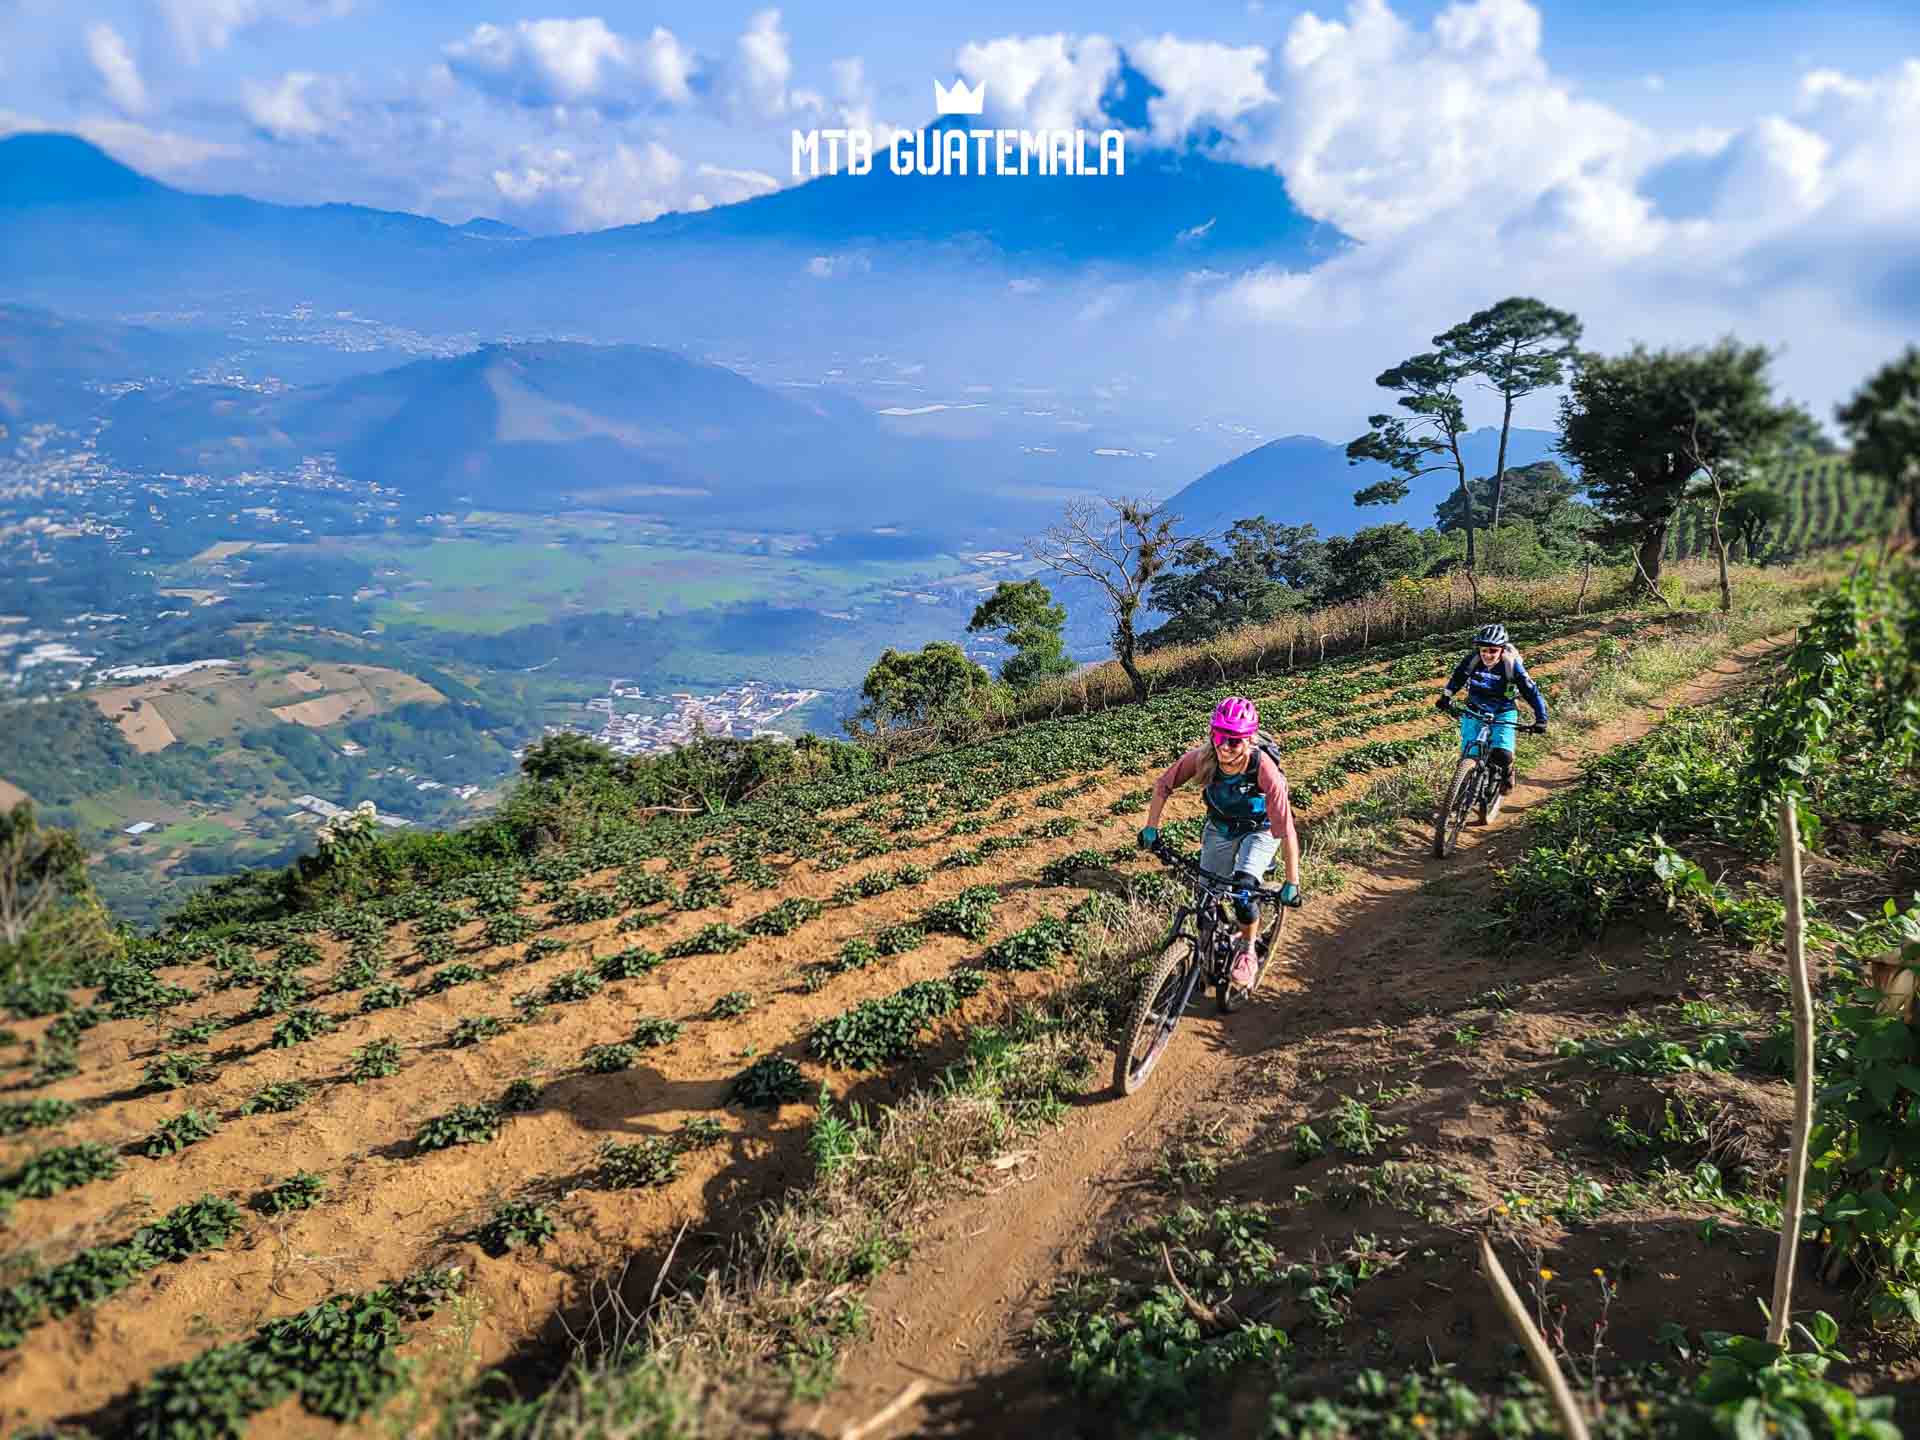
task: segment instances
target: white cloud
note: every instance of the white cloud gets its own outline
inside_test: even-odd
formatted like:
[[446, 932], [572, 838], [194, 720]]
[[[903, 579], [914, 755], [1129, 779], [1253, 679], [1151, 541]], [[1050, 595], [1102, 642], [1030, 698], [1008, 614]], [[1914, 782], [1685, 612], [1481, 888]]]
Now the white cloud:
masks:
[[571, 19], [521, 20], [509, 28], [486, 22], [476, 26], [465, 39], [443, 47], [449, 71], [495, 97], [528, 107], [585, 106], [618, 113], [650, 105], [684, 106], [692, 102], [699, 58], [663, 26], [641, 39], [617, 34], [599, 16]]
[[342, 84], [337, 79], [302, 71], [292, 71], [271, 86], [249, 81], [243, 85], [243, 102], [250, 121], [266, 137], [280, 141], [315, 140], [340, 130], [351, 117]]
[[1163, 94], [1148, 101], [1150, 132], [1157, 144], [1173, 144], [1204, 123], [1227, 124], [1245, 112], [1273, 101], [1265, 73], [1270, 55], [1264, 47], [1186, 41], [1167, 35], [1129, 47], [1128, 57]]
[[351, 13], [356, 0], [156, 0], [181, 57], [196, 65], [206, 52], [224, 50], [234, 36], [264, 21], [275, 20], [296, 24], [309, 24], [339, 18]]
[[148, 94], [137, 64], [124, 39], [113, 26], [104, 22], [94, 22], [87, 27], [85, 38], [88, 56], [99, 75], [109, 99], [126, 115], [139, 115], [148, 108]]
[[494, 168], [490, 178], [496, 195], [512, 217], [537, 229], [588, 230], [646, 222], [672, 211], [693, 212], [743, 200], [780, 188], [774, 177], [757, 171], [700, 164], [691, 167], [658, 140], [633, 144], [621, 143], [591, 151], [568, 146], [526, 146], [517, 151], [513, 164]]
[[[738, 63], [735, 75], [734, 101], [746, 115], [764, 118], [775, 118], [785, 113], [796, 102], [789, 92], [792, 67], [787, 34], [780, 27], [780, 13], [776, 8], [756, 12], [737, 42]], [[810, 95], [804, 98], [817, 101], [817, 97]]]
[[[1448, 6], [1425, 34], [1410, 28], [1380, 0], [1355, 0], [1344, 23], [1306, 14], [1293, 23], [1281, 52], [1280, 102], [1246, 118], [1251, 137], [1243, 154], [1277, 168], [1302, 207], [1366, 242], [1431, 223], [1439, 211], [1510, 216], [1560, 187], [1593, 195], [1620, 178], [1651, 141], [1626, 116], [1576, 96], [1551, 74], [1539, 52], [1539, 14], [1522, 0], [1473, 0]], [[1572, 205], [1572, 215], [1595, 215], [1594, 205]]]
[[1100, 98], [1118, 75], [1121, 57], [1116, 43], [1101, 35], [1077, 37], [1057, 34], [1002, 38], [963, 46], [956, 55], [956, 67], [971, 83], [986, 82], [985, 113], [992, 117], [1013, 121], [1025, 128], [1071, 128], [1098, 114]]

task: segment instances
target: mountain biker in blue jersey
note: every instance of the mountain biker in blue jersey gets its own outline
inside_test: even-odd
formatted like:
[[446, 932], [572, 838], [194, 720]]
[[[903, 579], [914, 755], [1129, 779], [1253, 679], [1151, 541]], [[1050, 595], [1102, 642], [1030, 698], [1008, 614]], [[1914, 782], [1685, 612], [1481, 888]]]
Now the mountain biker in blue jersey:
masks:
[[[1548, 718], [1545, 702], [1503, 625], [1495, 623], [1482, 627], [1475, 635], [1476, 648], [1458, 662], [1436, 702], [1436, 708], [1451, 713], [1453, 692], [1464, 688], [1469, 701], [1494, 714], [1488, 761], [1498, 777], [1502, 795], [1512, 792], [1514, 781], [1512, 767], [1519, 710], [1510, 692], [1517, 690], [1532, 709], [1543, 734]], [[1478, 738], [1486, 722], [1465, 712], [1459, 716], [1462, 753]]]

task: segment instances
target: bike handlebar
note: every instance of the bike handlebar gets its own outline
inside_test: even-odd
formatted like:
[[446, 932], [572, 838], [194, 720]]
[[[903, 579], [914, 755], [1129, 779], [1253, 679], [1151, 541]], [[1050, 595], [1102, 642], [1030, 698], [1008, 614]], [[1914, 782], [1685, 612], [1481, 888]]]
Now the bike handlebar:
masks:
[[[1153, 847], [1150, 853], [1169, 867], [1184, 870], [1214, 896], [1224, 896], [1237, 890], [1230, 877], [1220, 877], [1203, 869], [1197, 862], [1170, 850], [1161, 842]], [[1259, 887], [1247, 890], [1249, 898], [1284, 904], [1279, 888]]]

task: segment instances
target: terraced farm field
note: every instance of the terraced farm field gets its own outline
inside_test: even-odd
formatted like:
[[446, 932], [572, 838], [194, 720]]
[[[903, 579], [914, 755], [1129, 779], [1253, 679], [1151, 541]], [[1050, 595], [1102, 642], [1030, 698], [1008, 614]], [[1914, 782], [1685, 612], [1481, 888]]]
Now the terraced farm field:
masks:
[[[1184, 690], [1096, 715], [1041, 724], [897, 769], [795, 788], [716, 817], [660, 819], [451, 883], [228, 934], [146, 942], [86, 990], [15, 989], [0, 1144], [13, 1289], [0, 1296], [4, 1423], [59, 1421], [102, 1433], [162, 1433], [175, 1420], [285, 1434], [289, 1425], [359, 1419], [393, 1391], [392, 1358], [404, 1348], [427, 1365], [534, 1367], [564, 1346], [589, 1285], [627, 1267], [636, 1309], [687, 1229], [708, 1249], [808, 1172], [807, 1134], [821, 1087], [866, 1101], [891, 1098], [941, 1054], [942, 1037], [1056, 985], [1052, 969], [1080, 929], [1104, 925], [1116, 883], [1150, 896], [1168, 883], [1132, 846], [1152, 776], [1201, 734], [1214, 694]], [[1381, 772], [1410, 763], [1452, 727], [1430, 704], [1464, 637], [1375, 649], [1365, 660], [1239, 681], [1282, 744], [1307, 831]], [[1617, 656], [1664, 622], [1620, 616], [1514, 629], [1550, 700], [1600, 646]], [[1190, 848], [1198, 832], [1198, 798], [1182, 792], [1168, 833]], [[455, 1355], [428, 1339], [450, 1313], [465, 1327]]]

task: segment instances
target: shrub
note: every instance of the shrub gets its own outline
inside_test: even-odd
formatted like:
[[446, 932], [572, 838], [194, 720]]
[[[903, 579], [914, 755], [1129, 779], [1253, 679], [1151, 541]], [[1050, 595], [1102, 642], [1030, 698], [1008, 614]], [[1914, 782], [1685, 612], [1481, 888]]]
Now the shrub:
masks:
[[312, 1096], [311, 1088], [302, 1082], [289, 1080], [269, 1083], [257, 1091], [239, 1108], [242, 1115], [289, 1112], [306, 1103]]
[[143, 1144], [142, 1152], [153, 1159], [171, 1155], [216, 1133], [218, 1126], [214, 1116], [200, 1111], [189, 1109], [163, 1122]]
[[380, 1010], [404, 1006], [411, 998], [407, 988], [396, 982], [383, 982], [369, 987], [362, 995], [360, 1007], [362, 1013], [372, 1013]]

